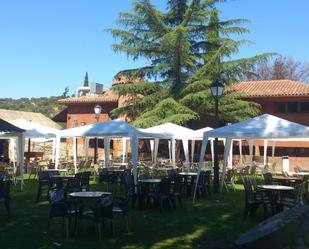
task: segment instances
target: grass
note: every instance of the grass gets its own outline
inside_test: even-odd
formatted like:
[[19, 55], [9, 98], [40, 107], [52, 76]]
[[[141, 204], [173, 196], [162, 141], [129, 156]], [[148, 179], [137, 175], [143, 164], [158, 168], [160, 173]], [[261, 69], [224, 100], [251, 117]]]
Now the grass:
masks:
[[[48, 233], [47, 226], [49, 206], [48, 201], [34, 202], [37, 189], [37, 181], [26, 179], [24, 191], [20, 191], [18, 186], [11, 185], [11, 204], [12, 216], [8, 217], [3, 205], [0, 206], [0, 248], [7, 249], [46, 249], [55, 248], [78, 249], [112, 248], [135, 249], [148, 248], [152, 249], [175, 248], [210, 248], [217, 245], [228, 248], [239, 235], [262, 220], [261, 214], [253, 218], [249, 218], [245, 221], [242, 220], [244, 195], [243, 191], [239, 185], [236, 192], [232, 192], [209, 196], [200, 199], [196, 205], [192, 205], [192, 198], [184, 200], [184, 209], [178, 208], [172, 211], [165, 211], [161, 213], [155, 210], [141, 211], [137, 209], [130, 211], [129, 224], [129, 232], [125, 232], [125, 227], [123, 217], [119, 216], [115, 218], [115, 235], [110, 235], [108, 225], [103, 231], [102, 242], [98, 241], [98, 237], [92, 223], [85, 220], [78, 228], [77, 232], [67, 240], [61, 219], [53, 219]], [[105, 190], [104, 186], [99, 184], [92, 184], [92, 190]], [[53, 242], [59, 242], [61, 246], [56, 246]]]

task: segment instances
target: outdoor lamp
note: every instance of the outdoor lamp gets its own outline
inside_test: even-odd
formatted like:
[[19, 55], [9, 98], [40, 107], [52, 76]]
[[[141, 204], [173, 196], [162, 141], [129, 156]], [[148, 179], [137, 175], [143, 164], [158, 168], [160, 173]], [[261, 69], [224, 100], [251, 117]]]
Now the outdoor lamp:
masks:
[[212, 83], [210, 87], [212, 96], [213, 96], [213, 98], [217, 99], [221, 97], [223, 94], [224, 89], [224, 85], [221, 83], [217, 81], [216, 81]]
[[98, 104], [94, 106], [94, 113], [97, 115], [101, 114], [102, 108], [102, 107]]
[[[219, 98], [222, 97], [224, 89], [224, 85], [218, 81], [215, 81], [210, 85], [211, 93], [215, 101], [215, 106], [214, 110], [215, 118], [215, 125], [217, 129], [219, 127], [218, 112], [219, 112], [218, 107]], [[216, 136], [214, 143], [214, 176], [213, 185], [214, 185], [213, 189], [214, 193], [219, 193], [219, 158], [218, 143], [218, 139]]]
[[[95, 119], [96, 124], [99, 120], [99, 117], [101, 113], [102, 109], [102, 107], [98, 104], [97, 103], [94, 107]], [[98, 151], [98, 140], [96, 136], [95, 138], [94, 154], [94, 161], [95, 165], [97, 163]]]

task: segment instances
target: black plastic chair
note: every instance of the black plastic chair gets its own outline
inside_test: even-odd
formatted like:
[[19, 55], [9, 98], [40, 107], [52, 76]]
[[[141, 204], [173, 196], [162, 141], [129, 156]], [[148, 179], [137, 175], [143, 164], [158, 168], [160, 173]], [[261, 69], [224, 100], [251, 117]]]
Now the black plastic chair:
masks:
[[0, 203], [2, 203], [4, 204], [7, 211], [9, 217], [11, 215], [10, 206], [10, 189], [11, 181], [9, 180], [3, 180], [1, 181], [0, 182]]
[[179, 175], [175, 175], [173, 178], [172, 192], [170, 194], [171, 199], [173, 207], [174, 208], [176, 208], [176, 202], [175, 200], [177, 199], [181, 208], [183, 208], [182, 193], [182, 187], [183, 189], [182, 180], [183, 178]]
[[91, 210], [87, 211], [84, 210], [83, 206], [81, 206], [80, 210], [80, 214], [79, 218], [82, 219], [80, 220], [85, 219], [94, 221], [98, 229], [99, 239], [100, 241], [101, 239], [101, 234], [102, 226], [104, 223], [104, 219], [109, 219], [110, 221], [110, 227], [112, 235], [113, 233], [113, 207], [114, 199], [112, 195], [103, 195], [100, 199]]
[[77, 192], [81, 191], [80, 180], [80, 179], [73, 177], [75, 178], [69, 178], [67, 181], [65, 189], [67, 193]]
[[127, 232], [129, 229], [129, 225], [128, 216], [130, 208], [130, 203], [131, 197], [130, 192], [127, 192], [124, 198], [116, 198], [114, 199], [113, 214], [117, 215], [118, 214], [122, 215], [125, 219], [126, 223], [126, 228]]
[[48, 195], [48, 191], [50, 188], [50, 176], [48, 171], [39, 171], [38, 174], [38, 189], [37, 193], [36, 202], [38, 202], [39, 201], [43, 191], [45, 190], [46, 192], [46, 196]]
[[63, 189], [53, 189], [48, 191], [48, 199], [50, 204], [50, 208], [48, 224], [48, 231], [50, 226], [51, 220], [51, 218], [63, 218], [65, 222], [66, 238], [68, 238], [70, 233], [71, 221], [71, 217], [74, 216], [75, 218], [75, 227], [73, 228], [76, 228], [77, 222], [77, 217], [78, 213], [77, 206], [73, 201], [68, 202], [65, 198], [65, 190]]
[[160, 212], [162, 212], [163, 208], [163, 206], [165, 203], [170, 211], [171, 207], [171, 203], [170, 205], [171, 197], [171, 179], [169, 178], [163, 178], [159, 184], [158, 187], [155, 192], [147, 194], [149, 199], [153, 199], [154, 203], [154, 206], [159, 208]]
[[272, 173], [268, 172], [269, 173], [264, 173], [263, 175], [264, 179], [264, 183], [267, 185], [272, 185], [273, 184]]
[[80, 180], [80, 184], [81, 190], [84, 190], [89, 191], [90, 189], [90, 178], [91, 172], [87, 171], [83, 172], [82, 172]]
[[272, 203], [268, 196], [264, 196], [264, 192], [255, 192], [250, 179], [248, 176], [242, 176], [243, 184], [245, 192], [245, 206], [244, 210], [243, 219], [245, 219], [249, 215], [251, 216], [255, 214], [259, 206], [262, 205], [264, 209], [264, 215], [266, 219], [268, 214], [267, 212], [268, 206], [269, 205], [273, 204]]
[[303, 200], [303, 196], [304, 188], [306, 183], [305, 182], [301, 182], [303, 183], [296, 184], [295, 189], [290, 191], [286, 191], [282, 192], [278, 199], [276, 203], [277, 205], [277, 207], [276, 207], [278, 211], [282, 211], [285, 207], [290, 208], [298, 205], [302, 205], [304, 204]]

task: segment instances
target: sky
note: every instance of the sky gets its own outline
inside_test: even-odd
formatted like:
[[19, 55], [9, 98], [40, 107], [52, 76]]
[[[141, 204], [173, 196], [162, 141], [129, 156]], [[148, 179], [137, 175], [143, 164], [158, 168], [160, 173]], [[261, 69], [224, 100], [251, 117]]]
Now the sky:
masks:
[[[89, 81], [102, 83], [106, 87], [110, 87], [114, 75], [121, 70], [140, 66], [146, 63], [144, 59], [134, 62], [123, 53], [114, 53], [110, 46], [116, 41], [104, 30], [117, 27], [114, 22], [117, 18], [118, 13], [130, 11], [133, 0], [8, 0], [2, 0], [0, 4], [0, 98], [10, 98], [60, 96], [64, 91], [65, 87], [69, 86], [69, 93], [73, 94], [78, 87], [83, 85], [84, 75], [87, 70], [89, 76]], [[252, 31], [241, 38], [252, 40], [253, 44], [241, 48], [238, 56], [245, 57], [267, 52], [276, 52], [303, 61], [309, 61], [309, 33], [307, 29], [309, 25], [309, 0], [233, 0], [218, 5], [223, 19], [238, 18], [248, 18], [251, 22], [245, 26]], [[164, 9], [166, 0], [152, 0], [160, 9]]]

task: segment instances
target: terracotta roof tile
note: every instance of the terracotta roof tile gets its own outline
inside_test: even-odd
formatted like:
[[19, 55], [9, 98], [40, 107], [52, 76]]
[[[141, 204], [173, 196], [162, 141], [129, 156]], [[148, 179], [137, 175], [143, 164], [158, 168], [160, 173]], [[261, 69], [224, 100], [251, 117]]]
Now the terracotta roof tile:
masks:
[[56, 101], [60, 104], [81, 103], [88, 103], [107, 102], [117, 102], [119, 97], [115, 92], [111, 90], [107, 90], [102, 94], [89, 94], [84, 96], [76, 97], [72, 97], [63, 99]]
[[309, 84], [305, 84], [300, 82], [289, 80], [263, 80], [261, 81], [249, 81], [239, 82], [232, 85], [227, 88], [227, 89], [236, 91], [246, 97], [271, 97], [294, 96], [309, 96]]

